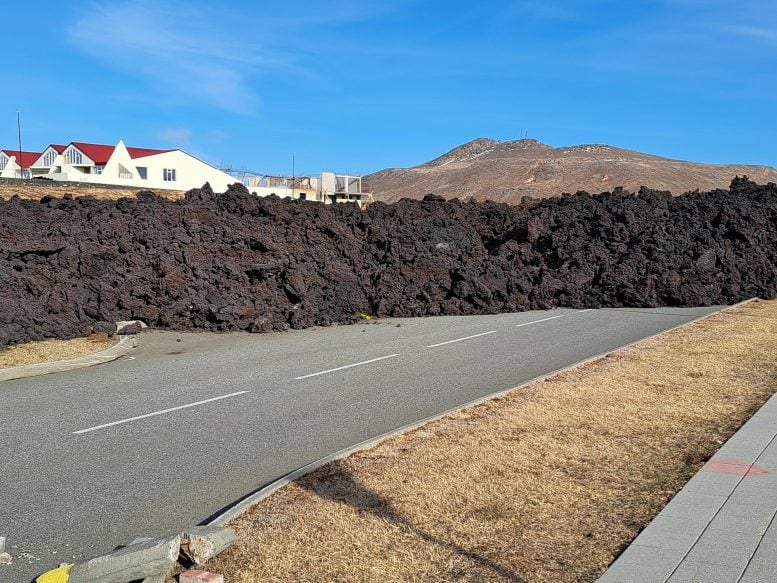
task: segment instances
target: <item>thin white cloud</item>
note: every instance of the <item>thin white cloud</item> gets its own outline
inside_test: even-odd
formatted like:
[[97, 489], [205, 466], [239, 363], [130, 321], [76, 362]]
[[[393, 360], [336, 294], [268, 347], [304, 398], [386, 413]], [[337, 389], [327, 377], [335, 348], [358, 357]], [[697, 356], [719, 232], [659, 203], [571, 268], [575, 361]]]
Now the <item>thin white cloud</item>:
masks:
[[770, 45], [777, 45], [777, 29], [773, 29], [749, 25], [727, 25], [722, 27], [724, 31], [737, 36], [744, 37], [754, 40], [760, 41]]
[[[312, 38], [324, 29], [377, 17], [410, 0], [335, 0], [325, 3], [303, 0], [276, 4], [250, 12], [237, 12], [226, 6], [179, 0], [125, 0], [117, 2], [94, 0], [85, 5], [84, 15], [67, 30], [69, 41], [81, 51], [111, 67], [119, 69], [149, 84], [158, 101], [212, 106], [239, 114], [254, 115], [259, 108], [258, 78], [271, 71], [281, 70], [286, 74], [304, 76], [312, 74], [294, 61], [294, 51], [316, 45]], [[291, 41], [304, 38], [304, 43]]]
[[157, 138], [163, 142], [177, 146], [187, 146], [191, 143], [192, 131], [187, 128], [165, 128], [157, 134]]
[[279, 59], [266, 53], [257, 45], [235, 42], [229, 33], [234, 23], [223, 21], [223, 16], [193, 9], [179, 2], [151, 2], [147, 0], [130, 0], [123, 2], [95, 2], [88, 6], [87, 13], [68, 30], [68, 39], [82, 51], [97, 59], [151, 83], [159, 93], [171, 98], [197, 104], [203, 103], [236, 113], [251, 114], [256, 112], [259, 99], [249, 86], [249, 77], [263, 70], [281, 65]]

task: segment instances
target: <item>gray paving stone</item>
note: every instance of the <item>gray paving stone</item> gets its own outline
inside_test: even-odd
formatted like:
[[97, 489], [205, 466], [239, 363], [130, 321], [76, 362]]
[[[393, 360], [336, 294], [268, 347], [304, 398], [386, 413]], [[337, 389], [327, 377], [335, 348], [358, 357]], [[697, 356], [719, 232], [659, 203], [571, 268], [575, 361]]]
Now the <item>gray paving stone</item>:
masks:
[[775, 553], [777, 553], [777, 516], [774, 516], [771, 523], [764, 534], [761, 546], [767, 546], [775, 550]]
[[776, 579], [773, 577], [761, 577], [753, 575], [749, 575], [746, 571], [745, 573], [739, 581], [739, 583], [774, 583]]
[[750, 445], [746, 444], [742, 444], [730, 448], [726, 450], [720, 450], [713, 455], [708, 462], [732, 461], [739, 462], [743, 464], [751, 464], [756, 463], [756, 461], [763, 451], [763, 448], [754, 448]]
[[731, 495], [728, 500], [729, 503], [761, 507], [765, 512], [773, 511], [777, 511], [777, 490], [773, 491], [763, 491], [763, 489], [757, 487], [745, 489], [739, 486]]
[[678, 515], [691, 509], [696, 509], [702, 511], [710, 511], [717, 512], [728, 499], [726, 495], [720, 495], [708, 494], [696, 491], [683, 489], [678, 492], [663, 509], [661, 514], [672, 516]]
[[777, 419], [777, 401], [770, 399], [753, 417], [764, 418]]
[[745, 570], [745, 574], [747, 577], [767, 580], [773, 583], [777, 580], [777, 566], [775, 563], [775, 556], [773, 555], [767, 557], [762, 556], [758, 558], [754, 557]]
[[719, 530], [730, 533], [754, 534], [763, 535], [766, 531], [773, 517], [773, 513], [764, 510], [763, 506], [756, 506], [727, 502], [720, 510], [710, 525], [710, 529]]
[[777, 488], [773, 488], [770, 484], [765, 487], [755, 479], [751, 479], [740, 484], [730, 496], [731, 503], [742, 499], [746, 503], [746, 500], [752, 500], [754, 505], [762, 504], [771, 506], [777, 503]]
[[777, 581], [777, 531], [772, 524], [760, 543], [744, 573], [749, 577], [759, 579], [766, 579], [772, 581]]
[[775, 425], [775, 414], [771, 411], [764, 411], [763, 413], [759, 412], [752, 416], [748, 421], [732, 438], [736, 437], [738, 440], [740, 437], [740, 433], [747, 434], [747, 432], [755, 430], [759, 432], [769, 433], [770, 431], [773, 437], [777, 432], [774, 431]]
[[683, 558], [685, 551], [681, 550], [661, 549], [632, 544], [606, 572], [603, 576], [598, 579], [598, 583], [664, 583]]
[[709, 522], [705, 516], [693, 515], [687, 516], [658, 516], [634, 539], [633, 544], [660, 549], [675, 549], [688, 551], [699, 537]]
[[755, 464], [764, 467], [772, 472], [777, 471], [777, 446], [771, 445], [756, 459]]
[[738, 583], [740, 577], [744, 569], [739, 568], [703, 563], [695, 563], [688, 561], [683, 561], [669, 579], [667, 583]]
[[773, 426], [774, 422], [770, 420], [758, 420], [744, 427], [712, 457], [722, 457], [726, 454], [734, 452], [741, 453], [746, 452], [745, 448], [751, 448], [752, 452], [760, 453], [766, 449], [774, 439], [775, 434], [775, 430]]
[[701, 492], [710, 495], [722, 495], [727, 496], [731, 494], [742, 479], [742, 476], [738, 476], [713, 472], [703, 468], [700, 472], [695, 475], [688, 483], [684, 489], [697, 492]]
[[744, 570], [762, 539], [760, 534], [749, 534], [733, 533], [709, 529], [701, 535], [684, 560], [693, 563], [704, 563], [723, 566], [734, 567]]
[[688, 526], [687, 530], [691, 530], [699, 534], [711, 523], [721, 507], [722, 503], [718, 506], [706, 506], [699, 504], [680, 502], [673, 502], [668, 505], [658, 514], [654, 520], [658, 518], [678, 519]]

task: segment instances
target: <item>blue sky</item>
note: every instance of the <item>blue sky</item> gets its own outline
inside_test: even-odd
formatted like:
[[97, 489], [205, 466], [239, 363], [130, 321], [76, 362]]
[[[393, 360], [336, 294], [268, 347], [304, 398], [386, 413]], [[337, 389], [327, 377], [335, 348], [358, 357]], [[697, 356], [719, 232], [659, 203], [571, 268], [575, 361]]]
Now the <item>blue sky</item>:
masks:
[[290, 173], [293, 151], [297, 172], [316, 173], [324, 169], [365, 173], [391, 166], [412, 166], [477, 137], [517, 139], [525, 128], [529, 135], [553, 146], [602, 143], [694, 161], [777, 164], [777, 12], [771, 0], [656, 0], [651, 1], [569, 0], [502, 0], [490, 1], [354, 0], [214, 3], [195, 0], [88, 0], [79, 2], [4, 3], [2, 31], [5, 61], [0, 84], [0, 147], [16, 147], [16, 110], [21, 109], [24, 149], [41, 149], [50, 142], [87, 141], [165, 148], [178, 146], [211, 162], [270, 173]]

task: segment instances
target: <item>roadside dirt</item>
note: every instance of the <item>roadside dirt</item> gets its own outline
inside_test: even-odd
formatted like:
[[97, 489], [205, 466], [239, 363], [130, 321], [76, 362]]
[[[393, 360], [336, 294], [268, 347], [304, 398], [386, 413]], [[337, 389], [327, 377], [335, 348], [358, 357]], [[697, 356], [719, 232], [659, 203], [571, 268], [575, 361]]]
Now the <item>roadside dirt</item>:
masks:
[[[0, 179], [0, 198], [9, 199], [15, 196], [23, 199], [38, 200], [45, 196], [54, 196], [60, 198], [67, 195], [74, 197], [92, 197], [105, 200], [117, 200], [124, 197], [134, 197], [139, 190], [138, 188], [124, 188], [112, 186], [95, 184], [51, 181], [47, 180], [24, 180]], [[168, 190], [158, 190], [157, 194], [162, 198], [170, 200], [181, 200], [184, 195], [184, 191]]]
[[148, 192], [115, 201], [45, 196], [38, 201], [15, 199], [0, 202], [0, 346], [52, 337], [65, 339], [113, 329], [113, 322], [138, 319], [162, 329], [260, 332], [356, 322], [362, 313], [376, 317], [484, 314], [556, 307], [691, 306], [733, 303], [756, 296], [777, 297], [777, 187], [737, 179], [730, 189], [673, 197], [668, 193], [642, 189], [637, 195], [622, 191], [593, 196], [583, 193], [517, 205], [447, 201], [437, 197], [388, 205], [376, 203], [364, 212], [351, 204], [324, 206], [318, 203], [253, 197], [241, 186], [218, 195], [207, 189], [191, 190], [182, 201], [168, 201]]
[[97, 333], [85, 338], [79, 338], [67, 340], [49, 340], [32, 342], [10, 346], [0, 350], [0, 369], [68, 359], [95, 353], [109, 348], [117, 343], [119, 339], [110, 337], [104, 333]]
[[238, 531], [239, 543], [207, 566], [235, 583], [279, 581], [507, 581], [533, 583], [592, 582], [719, 447], [775, 392], [777, 340], [777, 301], [753, 303], [659, 337], [474, 408], [468, 409], [335, 463], [283, 488], [231, 524]]

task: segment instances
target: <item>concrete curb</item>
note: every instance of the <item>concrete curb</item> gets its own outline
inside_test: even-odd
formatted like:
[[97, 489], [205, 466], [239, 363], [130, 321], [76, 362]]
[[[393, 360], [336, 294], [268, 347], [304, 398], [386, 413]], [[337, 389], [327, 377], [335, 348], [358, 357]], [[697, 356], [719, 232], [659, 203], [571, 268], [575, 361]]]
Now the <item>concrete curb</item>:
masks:
[[304, 476], [333, 461], [344, 459], [355, 453], [372, 448], [389, 439], [409, 432], [446, 416], [490, 401], [575, 368], [593, 362], [669, 333], [703, 321], [711, 317], [742, 306], [757, 300], [759, 298], [752, 298], [720, 310], [628, 344], [614, 350], [599, 354], [562, 368], [534, 378], [515, 387], [493, 393], [424, 419], [362, 442], [319, 459], [299, 468], [247, 495], [216, 515], [206, 519], [203, 524], [222, 526], [226, 526], [228, 522], [246, 512], [252, 507], [286, 485]]
[[0, 370], [0, 382], [43, 375], [88, 367], [112, 361], [122, 356], [138, 344], [134, 336], [120, 336], [120, 340], [116, 345], [97, 353], [63, 360], [15, 367]]

